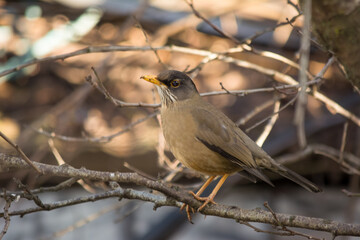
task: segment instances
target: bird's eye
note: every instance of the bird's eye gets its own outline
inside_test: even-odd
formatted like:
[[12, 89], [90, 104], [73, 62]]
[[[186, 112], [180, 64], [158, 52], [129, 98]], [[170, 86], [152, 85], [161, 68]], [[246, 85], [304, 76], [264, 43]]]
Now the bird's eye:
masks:
[[170, 87], [176, 88], [180, 86], [180, 81], [176, 79], [172, 81], [171, 81], [170, 85], [172, 86]]

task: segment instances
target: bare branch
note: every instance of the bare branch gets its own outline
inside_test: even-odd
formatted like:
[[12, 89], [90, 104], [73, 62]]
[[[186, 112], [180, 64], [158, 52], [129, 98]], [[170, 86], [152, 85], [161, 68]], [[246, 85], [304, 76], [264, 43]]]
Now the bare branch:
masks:
[[[76, 183], [78, 179], [76, 178], [71, 178], [55, 186], [51, 187], [41, 187], [37, 189], [30, 190], [31, 194], [37, 194], [47, 192], [55, 192], [69, 188], [75, 183]], [[17, 191], [15, 192], [7, 192], [7, 195], [18, 196], [23, 197], [21, 198], [26, 198], [25, 193], [24, 191]], [[5, 193], [0, 193], [0, 197], [4, 198], [6, 195], [3, 194]]]
[[3, 239], [3, 238], [7, 232], [8, 228], [9, 228], [11, 219], [10, 218], [9, 211], [11, 204], [12, 200], [8, 197], [6, 195], [6, 190], [4, 190], [3, 195], [7, 197], [4, 197], [5, 201], [5, 204], [3, 210], [3, 217], [5, 221], [4, 226], [1, 232], [0, 233], [0, 240]]
[[136, 22], [138, 27], [139, 27], [143, 34], [145, 38], [146, 42], [150, 48], [151, 48], [155, 55], [158, 60], [158, 64], [159, 62], [161, 65], [167, 69], [168, 67], [166, 65], [161, 59], [159, 55], [157, 50], [153, 48], [149, 37], [148, 36], [148, 35], [144, 28], [143, 28], [141, 24], [135, 16], [134, 17], [134, 18]]
[[95, 137], [73, 137], [60, 135], [56, 134], [53, 132], [48, 132], [42, 129], [33, 129], [33, 130], [50, 138], [54, 138], [60, 140], [70, 142], [84, 142], [101, 143], [105, 143], [109, 142], [116, 137], [117, 137], [129, 131], [135, 126], [151, 118], [156, 116], [160, 112], [156, 111], [145, 117], [131, 123], [122, 128], [123, 129], [113, 134], [107, 136]]
[[310, 35], [311, 13], [311, 0], [305, 0], [304, 7], [304, 17], [305, 19], [303, 29], [303, 33], [301, 41], [300, 56], [301, 54], [300, 61], [300, 66], [299, 81], [301, 86], [297, 103], [295, 111], [294, 122], [297, 127], [297, 132], [299, 143], [300, 148], [304, 148], [307, 144], [305, 129], [305, 114], [307, 102], [306, 86], [307, 78], [306, 73], [309, 65], [310, 49]]
[[342, 162], [343, 162], [343, 156], [346, 143], [346, 139], [348, 126], [348, 122], [345, 122], [344, 126], [343, 131], [342, 137], [340, 150], [339, 161]]
[[290, 19], [287, 19], [287, 21], [281, 22], [272, 27], [268, 27], [262, 30], [255, 33], [249, 37], [248, 37], [240, 42], [243, 43], [251, 44], [256, 38], [257, 38], [265, 34], [265, 33], [272, 32], [276, 29], [283, 26], [288, 25], [290, 25], [290, 23], [294, 23], [301, 15], [302, 17], [302, 13], [298, 13], [298, 14], [294, 16]]
[[195, 8], [193, 4], [192, 0], [185, 0], [185, 1], [189, 6], [193, 12], [195, 16], [201, 19], [205, 22], [210, 26], [223, 37], [227, 38], [231, 40], [235, 43], [237, 44], [241, 44], [241, 42], [232, 36], [225, 33], [215, 25], [211, 23], [208, 19], [201, 15]]
[[236, 121], [236, 125], [241, 126], [239, 125], [243, 125], [256, 115], [272, 105], [273, 105], [273, 99], [272, 101], [271, 99], [267, 101], [258, 106], [256, 106], [253, 110], [243, 117]]
[[[67, 163], [63, 160], [63, 159], [58, 150], [56, 149], [55, 144], [52, 138], [50, 138], [49, 140], [48, 138], [48, 143], [51, 150], [54, 156], [57, 161], [58, 165], [62, 165]], [[80, 179], [76, 182], [81, 185], [83, 189], [91, 193], [95, 193], [96, 191], [95, 189], [88, 184], [83, 181], [85, 180]]]
[[270, 133], [273, 127], [277, 120], [279, 115], [280, 105], [280, 100], [277, 100], [274, 105], [273, 113], [274, 113], [270, 119], [268, 123], [264, 128], [264, 130], [261, 135], [260, 135], [256, 141], [257, 145], [262, 146], [266, 139]]
[[265, 121], [275, 115], [276, 115], [283, 110], [289, 106], [294, 103], [298, 95], [295, 96], [288, 102], [277, 111], [272, 113], [272, 114], [260, 121], [256, 123], [250, 127], [246, 129], [246, 132], [248, 132], [265, 122]]
[[21, 181], [15, 178], [13, 179], [18, 186], [18, 188], [22, 189], [25, 194], [27, 195], [27, 199], [34, 201], [35, 204], [41, 208], [44, 209], [48, 210], [48, 206], [43, 203], [39, 197], [31, 192], [26, 185], [22, 184]]
[[[61, 135], [57, 134], [53, 132], [49, 132], [42, 129], [33, 129], [33, 130], [50, 138], [54, 138], [59, 140], [71, 142], [84, 142], [103, 143], [107, 143], [126, 132], [130, 131], [133, 127], [153, 117], [159, 113], [157, 111], [126, 126], [120, 131], [113, 134], [107, 136], [95, 137], [73, 137]], [[285, 90], [292, 89], [297, 89], [299, 87], [299, 83], [295, 85], [286, 85], [278, 86], [270, 88], [261, 88], [245, 90], [232, 90], [216, 91], [205, 93], [199, 94], [202, 96], [213, 96], [229, 94], [240, 96], [245, 96], [249, 94], [264, 92], [269, 92]], [[131, 103], [122, 102], [122, 106], [127, 106], [129, 103], [131, 107], [135, 104], [140, 104], [137, 106], [150, 107], [155, 106], [155, 104], [148, 104], [148, 105], [141, 103]], [[315, 80], [309, 81], [305, 84], [308, 86], [319, 83], [322, 79], [317, 79]], [[115, 99], [106, 91], [108, 93], [104, 93], [105, 90], [98, 90], [109, 96], [108, 98], [112, 101], [118, 101]], [[288, 106], [294, 101], [292, 100], [283, 106], [279, 111], [281, 111]], [[270, 118], [273, 114], [261, 122], [251, 128], [249, 131], [253, 128], [259, 125], [263, 122]], [[156, 106], [160, 106], [157, 103]]]
[[[344, 171], [350, 174], [353, 174], [360, 175], [360, 168], [358, 167], [359, 163], [354, 163], [353, 159], [350, 155], [343, 153], [343, 159], [341, 162], [339, 157], [341, 153], [340, 151], [324, 145], [320, 144], [313, 144], [314, 148], [314, 153], [317, 154], [325, 156], [329, 158], [340, 165]], [[343, 161], [346, 157], [348, 161]]]
[[138, 103], [129, 103], [116, 99], [113, 97], [111, 95], [105, 87], [102, 82], [95, 69], [95, 68], [92, 67], [91, 69], [92, 69], [97, 79], [97, 82], [93, 80], [91, 76], [90, 75], [85, 78], [87, 82], [88, 82], [95, 88], [104, 95], [106, 99], [110, 100], [116, 107], [144, 107], [157, 108], [161, 105], [160, 104], [156, 104]]
[[[153, 47], [153, 49], [171, 51], [202, 56], [207, 57], [212, 56], [212, 57], [228, 63], [232, 63], [238, 66], [254, 70], [274, 78], [274, 80], [288, 84], [292, 85], [296, 85], [299, 83], [297, 81], [288, 75], [279, 72], [272, 69], [269, 69], [247, 61], [235, 59], [224, 55], [219, 53], [219, 54], [204, 50], [194, 49], [176, 46], [161, 46], [159, 47]], [[39, 59], [32, 60], [26, 63], [20, 65], [14, 68], [4, 71], [0, 73], [0, 77], [11, 73], [33, 64], [48, 61], [52, 61], [76, 56], [84, 54], [100, 52], [127, 51], [148, 51], [153, 50], [148, 46], [141, 47], [129, 46], [97, 46], [95, 47], [88, 47], [80, 50], [65, 54]], [[324, 95], [315, 90], [309, 93], [317, 99], [323, 102], [333, 113], [337, 113], [342, 115], [354, 122], [356, 125], [360, 126], [360, 118], [342, 107], [337, 103]], [[142, 106], [138, 103], [133, 106]]]
[[284, 231], [279, 233], [281, 234], [279, 235], [286, 235], [287, 232], [288, 234], [288, 236], [296, 236], [296, 235], [304, 237], [309, 239], [313, 239], [322, 240], [306, 234], [305, 234], [292, 230], [282, 224], [279, 220], [276, 213], [275, 213], [269, 205], [268, 202], [265, 202], [264, 205], [271, 213], [273, 216], [276, 223], [275, 227], [276, 226], [280, 227], [281, 231]]
[[105, 214], [123, 207], [130, 202], [120, 202], [104, 208], [99, 211], [84, 218], [67, 227], [52, 234], [52, 235], [49, 239], [55, 238], [57, 239], [63, 236], [68, 233], [73, 231], [95, 220]]
[[310, 144], [304, 149], [300, 151], [282, 156], [276, 159], [281, 164], [288, 164], [292, 163], [297, 162], [313, 154], [319, 154], [325, 156], [339, 164], [347, 173], [360, 175], [360, 158], [359, 158], [352, 154], [347, 152], [343, 152], [343, 161], [339, 161], [340, 151], [332, 147], [321, 144]]
[[349, 197], [360, 197], [360, 193], [357, 193], [351, 192], [345, 189], [343, 189], [342, 192], [343, 192]]
[[[147, 179], [135, 173], [103, 172], [90, 170], [82, 168], [78, 169], [68, 166], [54, 166], [46, 164], [34, 163], [46, 175], [53, 175], [65, 177], [69, 177], [84, 178], [94, 180], [98, 180], [106, 182], [113, 181], [125, 183], [132, 183], [156, 190], [162, 193], [167, 197], [130, 189], [119, 189], [85, 197], [76, 198], [76, 199], [45, 204], [53, 209], [69, 205], [98, 200], [110, 197], [120, 197], [132, 199], [138, 199], [155, 203], [155, 207], [164, 206], [172, 206], [181, 207], [183, 202], [194, 208], [198, 208], [202, 203], [198, 201], [188, 194], [179, 189], [175, 189], [160, 182]], [[349, 224], [317, 218], [276, 213], [278, 221], [284, 226], [303, 228], [334, 233], [336, 235], [343, 235], [360, 236], [360, 225], [356, 224]], [[202, 214], [234, 219], [239, 221], [252, 222], [259, 222], [271, 224], [278, 224], [274, 219], [271, 212], [258, 209], [250, 210], [242, 209], [237, 207], [218, 204], [208, 206], [201, 211]], [[25, 161], [19, 158], [10, 156], [0, 153], [0, 166], [11, 168], [26, 169], [30, 167]], [[23, 215], [32, 212], [43, 211], [44, 209], [40, 207], [11, 212], [9, 215]], [[0, 213], [0, 217], [4, 216], [4, 213]]]
[[[199, 94], [202, 96], [210, 96], [225, 95], [229, 94], [239, 96], [245, 96], [251, 94], [259, 93], [264, 92], [271, 92], [285, 90], [293, 90], [297, 91], [297, 90], [300, 86], [299, 84], [296, 84], [292, 85], [283, 85], [274, 87], [264, 88], [260, 88], [244, 90], [232, 90], [216, 91], [204, 93]], [[317, 80], [308, 81], [306, 84], [307, 86], [311, 86], [319, 83], [321, 79], [317, 79]]]

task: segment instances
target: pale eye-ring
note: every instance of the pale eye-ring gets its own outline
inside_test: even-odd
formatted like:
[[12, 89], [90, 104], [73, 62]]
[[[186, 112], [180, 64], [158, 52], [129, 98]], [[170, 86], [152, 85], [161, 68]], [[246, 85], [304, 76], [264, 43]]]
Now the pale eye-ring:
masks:
[[178, 79], [174, 79], [176, 80], [171, 81], [170, 85], [172, 86], [170, 87], [176, 88], [180, 86], [180, 81]]

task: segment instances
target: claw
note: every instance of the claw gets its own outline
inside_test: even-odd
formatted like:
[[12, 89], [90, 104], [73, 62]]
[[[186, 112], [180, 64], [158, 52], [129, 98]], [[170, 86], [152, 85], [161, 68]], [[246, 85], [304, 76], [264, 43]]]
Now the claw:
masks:
[[201, 197], [190, 191], [189, 193], [193, 196], [196, 200], [204, 202], [197, 210], [197, 211], [201, 211], [204, 207], [210, 203], [214, 204], [218, 204], [213, 200], [213, 197], [211, 195], [207, 197]]
[[214, 204], [218, 204], [210, 197], [205, 197], [207, 198], [202, 198], [204, 202], [197, 210], [198, 212], [200, 211], [206, 206], [210, 203]]
[[188, 205], [184, 203], [181, 207], [180, 210], [180, 211], [184, 210], [185, 206], [186, 208], [187, 217], [189, 221], [189, 222], [193, 224], [191, 215], [191, 211], [192, 213], [196, 213], [195, 212], [194, 208], [193, 208]]
[[188, 205], [184, 203], [183, 203], [180, 209], [180, 211], [184, 210], [184, 208]]

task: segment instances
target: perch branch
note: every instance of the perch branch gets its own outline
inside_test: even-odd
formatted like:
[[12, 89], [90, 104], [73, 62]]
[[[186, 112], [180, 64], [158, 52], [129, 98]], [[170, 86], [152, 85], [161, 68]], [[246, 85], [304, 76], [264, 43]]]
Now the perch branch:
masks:
[[[74, 203], [83, 203], [87, 197], [92, 200], [105, 198], [109, 196], [143, 200], [155, 203], [155, 207], [166, 206], [173, 206], [180, 207], [181, 203], [185, 203], [194, 208], [198, 208], [202, 203], [198, 201], [188, 194], [181, 190], [172, 188], [172, 187], [158, 181], [153, 181], [145, 178], [135, 173], [104, 172], [85, 169], [86, 168], [77, 169], [67, 165], [57, 166], [39, 163], [35, 163], [44, 175], [48, 175], [74, 178], [84, 178], [92, 180], [98, 180], [106, 182], [113, 181], [124, 183], [131, 183], [162, 192], [165, 196], [153, 194], [136, 190], [122, 189], [118, 189], [99, 194], [78, 198], [72, 201]], [[360, 236], [360, 224], [349, 224], [318, 218], [276, 213], [278, 220], [283, 226], [303, 228], [321, 231], [331, 232], [335, 235], [339, 235]], [[277, 224], [271, 212], [258, 209], [248, 210], [237, 207], [218, 204], [208, 206], [201, 211], [201, 214], [210, 215], [242, 221], [251, 222], [260, 222], [270, 224]], [[22, 169], [28, 169], [29, 165], [23, 160], [19, 158], [0, 153], [0, 164], [2, 167]], [[57, 208], [69, 203], [64, 201], [53, 203], [47, 203], [45, 206]], [[9, 215], [23, 215], [27, 213], [17, 211], [9, 212]], [[44, 208], [36, 207], [31, 209], [31, 212], [40, 211]], [[4, 217], [4, 213], [0, 213], [0, 217]]]

